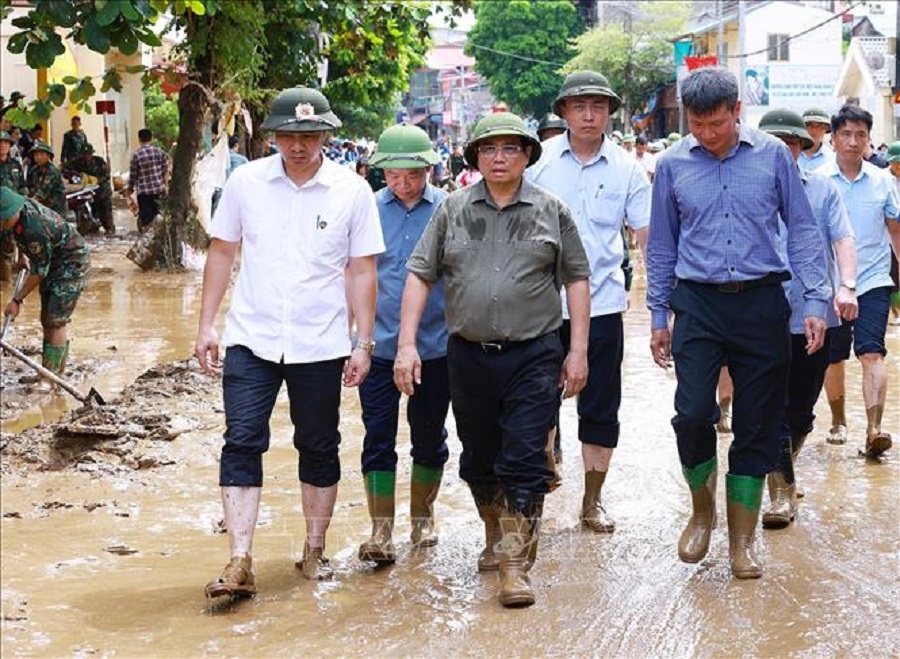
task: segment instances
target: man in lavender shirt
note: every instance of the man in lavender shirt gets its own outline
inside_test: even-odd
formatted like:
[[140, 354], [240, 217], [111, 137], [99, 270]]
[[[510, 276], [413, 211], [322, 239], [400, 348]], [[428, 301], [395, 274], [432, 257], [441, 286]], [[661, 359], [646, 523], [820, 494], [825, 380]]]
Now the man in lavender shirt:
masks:
[[[674, 357], [677, 386], [673, 421], [683, 472], [692, 493], [693, 514], [680, 539], [678, 550], [682, 562], [697, 563], [706, 555], [715, 518], [715, 490], [717, 465], [715, 425], [720, 415], [714, 396], [721, 364], [726, 362], [734, 384], [733, 434], [726, 482], [731, 571], [739, 579], [759, 578], [762, 570], [752, 551], [765, 476], [779, 462], [779, 433], [790, 354], [789, 305], [781, 284], [793, 274], [802, 284], [805, 348], [810, 354], [822, 347], [825, 333], [824, 317], [832, 296], [823, 259], [823, 240], [790, 152], [780, 140], [747, 126], [739, 127], [738, 83], [734, 75], [722, 67], [711, 67], [691, 71], [682, 84], [682, 97], [691, 133], [664, 153], [656, 166], [647, 254], [648, 300], [652, 321], [651, 351], [657, 364], [668, 369]], [[787, 261], [779, 250], [779, 228], [788, 232]], [[674, 313], [674, 329], [669, 331], [669, 310]]]

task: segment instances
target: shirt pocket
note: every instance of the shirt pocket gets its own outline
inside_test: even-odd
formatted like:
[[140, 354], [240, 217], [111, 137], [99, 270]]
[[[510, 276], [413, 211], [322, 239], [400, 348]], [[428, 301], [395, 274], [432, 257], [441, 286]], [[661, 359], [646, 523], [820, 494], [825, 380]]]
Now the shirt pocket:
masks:
[[557, 251], [555, 245], [549, 242], [536, 240], [529, 241], [519, 241], [514, 244], [510, 256], [509, 273], [514, 281], [521, 283], [533, 281], [545, 275], [554, 275]]
[[349, 250], [349, 232], [348, 223], [345, 219], [337, 217], [327, 217], [323, 215], [316, 217], [312, 235], [313, 254], [311, 259], [315, 262], [339, 265], [345, 264]]
[[626, 196], [622, 191], [605, 189], [600, 188], [586, 199], [586, 208], [590, 222], [595, 226], [619, 227], [623, 222], [625, 200]]
[[483, 251], [482, 241], [474, 241], [466, 239], [448, 239], [445, 245], [442, 267], [444, 277], [449, 280], [470, 281], [479, 277], [480, 271], [481, 255]]

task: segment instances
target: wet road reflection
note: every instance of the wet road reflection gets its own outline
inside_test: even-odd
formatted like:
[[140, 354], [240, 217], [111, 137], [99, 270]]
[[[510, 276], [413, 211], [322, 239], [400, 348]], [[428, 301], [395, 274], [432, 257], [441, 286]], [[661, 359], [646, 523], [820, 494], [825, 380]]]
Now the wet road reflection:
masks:
[[[654, 366], [649, 354], [649, 316], [643, 306], [640, 277], [626, 321], [626, 357], [621, 440], [604, 492], [604, 504], [619, 524], [613, 536], [586, 535], [578, 527], [582, 479], [574, 401], [563, 406], [564, 485], [548, 498], [538, 561], [532, 573], [539, 602], [528, 610], [506, 611], [496, 602], [497, 576], [474, 571], [484, 534], [467, 489], [456, 475], [459, 447], [451, 426], [451, 460], [436, 507], [441, 539], [436, 549], [411, 552], [408, 513], [409, 457], [402, 454], [398, 477], [397, 565], [377, 570], [358, 561], [356, 551], [369, 529], [359, 462], [362, 432], [356, 391], [345, 391], [342, 413], [342, 483], [327, 546], [336, 574], [335, 581], [315, 584], [303, 580], [292, 564], [302, 551], [303, 524], [285, 399], [280, 400], [273, 421], [273, 447], [265, 459], [266, 484], [254, 552], [259, 597], [209, 614], [202, 589], [227, 560], [227, 541], [216, 529], [221, 513], [216, 486], [219, 430], [189, 433], [170, 444], [175, 467], [105, 477], [76, 472], [4, 474], [2, 486], [3, 656], [309, 656], [621, 656], [625, 657], [822, 656], [900, 656], [900, 523], [897, 448], [881, 466], [857, 458], [865, 421], [856, 362], [847, 367], [851, 438], [845, 446], [828, 446], [821, 422], [798, 460], [798, 481], [805, 492], [797, 522], [784, 531], [758, 531], [757, 548], [767, 568], [761, 581], [741, 582], [731, 579], [724, 514], [724, 477], [719, 484], [719, 522], [707, 559], [696, 567], [679, 563], [675, 545], [690, 508], [670, 425], [675, 379]], [[109, 360], [93, 385], [112, 395], [149, 365], [191, 354], [199, 302], [200, 274], [144, 275], [113, 250], [94, 261], [99, 271], [79, 308], [74, 333], [77, 356]], [[900, 392], [900, 329], [889, 328], [890, 401]], [[18, 424], [54, 416], [65, 404], [56, 399]], [[884, 427], [900, 434], [900, 407], [889, 401]], [[16, 331], [36, 330], [37, 317], [27, 315]], [[728, 435], [720, 437], [720, 465], [724, 472]], [[135, 553], [111, 553], [116, 545], [134, 549]], [[827, 423], [824, 398], [816, 410]]]

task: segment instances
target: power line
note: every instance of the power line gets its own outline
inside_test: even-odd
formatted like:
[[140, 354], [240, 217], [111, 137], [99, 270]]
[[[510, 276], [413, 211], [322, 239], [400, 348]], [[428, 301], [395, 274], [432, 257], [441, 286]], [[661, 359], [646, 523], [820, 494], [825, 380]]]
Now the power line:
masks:
[[479, 45], [469, 41], [468, 45], [474, 48], [488, 51], [497, 54], [522, 60], [550, 66], [561, 67], [565, 66], [565, 63], [560, 63], [547, 61], [520, 55], [498, 50], [485, 46]]

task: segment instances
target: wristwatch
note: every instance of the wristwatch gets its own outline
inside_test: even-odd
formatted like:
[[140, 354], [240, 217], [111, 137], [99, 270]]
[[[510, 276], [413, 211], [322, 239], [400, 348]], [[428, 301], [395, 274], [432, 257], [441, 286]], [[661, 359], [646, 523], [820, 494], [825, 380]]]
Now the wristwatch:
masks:
[[841, 286], [851, 291], [855, 292], [856, 290], [857, 283], [855, 279], [848, 279], [841, 282]]
[[363, 350], [371, 354], [373, 351], [376, 344], [374, 340], [358, 339], [356, 343], [355, 348]]

